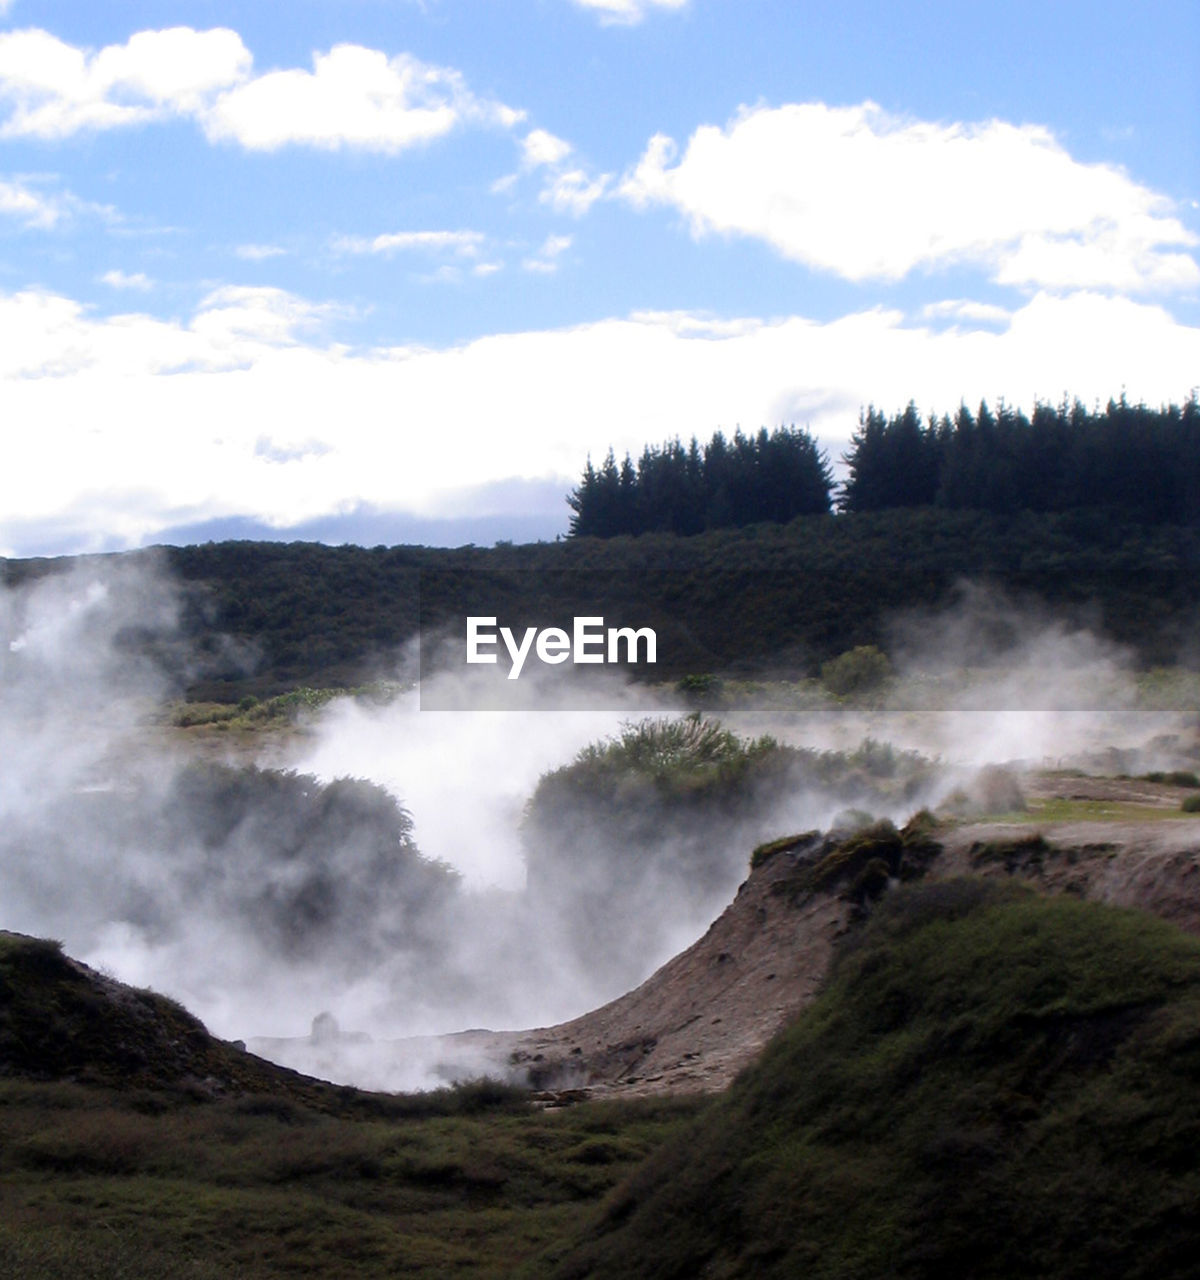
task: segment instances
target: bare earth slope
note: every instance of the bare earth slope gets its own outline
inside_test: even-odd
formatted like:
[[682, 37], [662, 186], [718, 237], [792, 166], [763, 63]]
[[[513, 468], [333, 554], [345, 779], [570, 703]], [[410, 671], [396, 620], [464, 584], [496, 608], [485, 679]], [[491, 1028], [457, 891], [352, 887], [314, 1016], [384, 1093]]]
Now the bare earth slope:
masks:
[[[811, 1000], [827, 972], [835, 940], [850, 924], [854, 908], [843, 885], [798, 896], [781, 891], [823, 851], [820, 840], [776, 855], [751, 873], [732, 903], [700, 940], [662, 967], [637, 989], [590, 1013], [558, 1026], [521, 1032], [468, 1032], [443, 1038], [439, 1047], [450, 1071], [456, 1057], [491, 1060], [497, 1069], [524, 1070], [533, 1086], [548, 1092], [585, 1091], [591, 1095], [657, 1093], [720, 1090], [753, 1059], [777, 1030]], [[949, 878], [966, 874], [1020, 878], [1043, 890], [1147, 910], [1200, 934], [1200, 818], [1149, 822], [975, 823], [936, 833], [943, 851], [928, 864], [927, 877]]]

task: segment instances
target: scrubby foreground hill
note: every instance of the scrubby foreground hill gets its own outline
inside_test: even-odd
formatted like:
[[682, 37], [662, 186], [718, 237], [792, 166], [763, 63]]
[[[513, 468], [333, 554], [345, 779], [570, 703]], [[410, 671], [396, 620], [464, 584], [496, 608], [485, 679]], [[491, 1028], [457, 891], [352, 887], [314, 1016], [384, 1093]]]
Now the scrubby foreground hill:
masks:
[[865, 930], [843, 949], [830, 986], [723, 1098], [641, 1169], [610, 1201], [584, 1243], [567, 1253], [553, 1273], [559, 1280], [837, 1277], [1174, 1277], [1200, 1275], [1200, 942], [1143, 913], [1033, 895], [1015, 885], [960, 880], [920, 884], [888, 896]]
[[0, 1078], [74, 1082], [113, 1088], [178, 1091], [197, 1099], [269, 1093], [327, 1107], [335, 1096], [334, 1087], [273, 1065], [209, 1034], [201, 1022], [176, 1002], [153, 991], [131, 988], [65, 955], [58, 943], [0, 930]]
[[502, 1276], [558, 1239], [579, 1233], [589, 1209], [697, 1108], [670, 1100], [583, 1107], [553, 1117], [531, 1109], [524, 1091], [487, 1081], [410, 1096], [370, 1094], [301, 1077], [209, 1036], [199, 1022], [163, 996], [126, 987], [70, 959], [52, 942], [0, 932], [0, 1280], [274, 1280], [278, 1277]]
[[484, 1047], [497, 1066], [578, 1105], [539, 1112], [516, 1087], [485, 1083], [418, 1096], [367, 1094], [298, 1076], [215, 1039], [173, 1001], [128, 988], [65, 957], [56, 944], [0, 933], [0, 1279], [337, 1276], [557, 1276], [560, 1280], [827, 1277], [1200, 1277], [1200, 937], [1200, 822], [1165, 816], [1141, 823], [940, 825], [923, 813], [901, 831], [882, 823], [842, 837], [811, 833], [760, 847], [742, 891], [704, 937], [630, 994], [574, 1022], [536, 1033], [468, 1033], [475, 1062]]

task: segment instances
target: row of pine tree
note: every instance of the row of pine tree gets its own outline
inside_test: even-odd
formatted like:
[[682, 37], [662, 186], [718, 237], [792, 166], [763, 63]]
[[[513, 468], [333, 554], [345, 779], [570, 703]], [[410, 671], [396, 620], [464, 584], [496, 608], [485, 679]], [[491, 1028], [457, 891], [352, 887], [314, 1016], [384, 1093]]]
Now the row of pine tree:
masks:
[[694, 437], [687, 448], [677, 439], [660, 447], [647, 447], [635, 465], [628, 454], [619, 467], [611, 449], [599, 470], [588, 463], [579, 486], [567, 498], [573, 512], [569, 528], [572, 535], [601, 537], [666, 531], [687, 536], [712, 529], [769, 521], [785, 523], [799, 515], [830, 511], [833, 479], [828, 460], [807, 431], [788, 427], [748, 436], [739, 431], [729, 441], [719, 431], [702, 447]]
[[858, 512], [924, 506], [1012, 513], [1023, 510], [1050, 512], [1099, 507], [1150, 522], [1190, 523], [1200, 517], [1200, 406], [1195, 393], [1183, 404], [1154, 409], [1122, 399], [1090, 412], [1079, 401], [1036, 405], [1031, 416], [1002, 404], [993, 412], [984, 401], [973, 414], [964, 404], [955, 415], [923, 419], [913, 403], [890, 417], [872, 406], [863, 412], [845, 455], [846, 479], [836, 486], [828, 459], [807, 431], [792, 427], [727, 438], [718, 431], [707, 444], [673, 442], [646, 448], [635, 464], [628, 454], [619, 465], [611, 449], [599, 469], [589, 461], [579, 484], [569, 496], [572, 535], [603, 537], [650, 532], [694, 533], [767, 521], [785, 523], [797, 516], [831, 511]]

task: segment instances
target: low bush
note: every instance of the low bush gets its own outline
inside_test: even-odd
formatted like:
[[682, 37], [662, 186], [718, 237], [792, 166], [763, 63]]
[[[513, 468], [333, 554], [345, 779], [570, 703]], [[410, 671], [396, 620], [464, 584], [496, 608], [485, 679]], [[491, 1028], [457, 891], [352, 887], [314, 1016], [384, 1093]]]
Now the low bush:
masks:
[[875, 693], [882, 689], [892, 675], [892, 666], [886, 654], [874, 645], [860, 645], [822, 664], [821, 669], [821, 681], [829, 693], [839, 698], [858, 697]]
[[714, 1106], [620, 1186], [573, 1249], [526, 1273], [563, 1280], [624, 1280], [628, 1277], [722, 1276], [725, 1280], [832, 1280], [877, 1276], [1157, 1280], [1195, 1275], [1195, 1228], [1200, 1192], [1200, 941], [1151, 916], [1063, 898], [1045, 899], [1010, 883], [927, 882], [886, 894], [864, 928], [849, 934], [826, 989]]

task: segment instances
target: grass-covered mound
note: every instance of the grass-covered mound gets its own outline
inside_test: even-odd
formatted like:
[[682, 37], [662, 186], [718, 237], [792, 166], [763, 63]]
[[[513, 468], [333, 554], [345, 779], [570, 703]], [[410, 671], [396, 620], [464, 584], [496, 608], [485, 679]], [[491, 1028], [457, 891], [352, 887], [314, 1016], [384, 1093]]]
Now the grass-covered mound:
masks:
[[216, 1040], [184, 1008], [157, 994], [125, 987], [70, 960], [55, 942], [0, 931], [0, 1280], [160, 1280], [164, 1277], [275, 1279], [282, 1277], [499, 1277], [563, 1237], [574, 1238], [601, 1197], [696, 1112], [696, 1101], [664, 1099], [581, 1105], [560, 1116], [536, 1112], [523, 1089], [486, 1079], [416, 1095], [373, 1094], [308, 1079]]
[[1173, 1277], [1200, 1272], [1200, 942], [1147, 915], [960, 881], [917, 885], [890, 893], [842, 956], [824, 993], [689, 1131], [654, 1156], [609, 1202], [587, 1239], [541, 1274], [588, 1278], [898, 1277]]
[[112, 980], [67, 957], [55, 941], [0, 931], [0, 1080], [70, 1081], [125, 1090], [164, 1089], [195, 1098], [269, 1093], [289, 1096], [326, 1109], [339, 1105], [335, 1088], [266, 1062], [210, 1035], [202, 1023], [174, 1000], [152, 991], [133, 988]]

